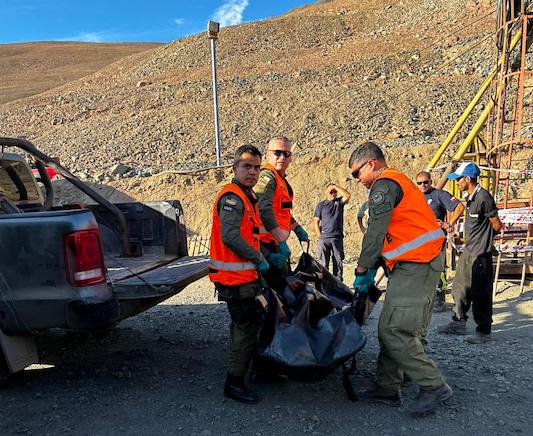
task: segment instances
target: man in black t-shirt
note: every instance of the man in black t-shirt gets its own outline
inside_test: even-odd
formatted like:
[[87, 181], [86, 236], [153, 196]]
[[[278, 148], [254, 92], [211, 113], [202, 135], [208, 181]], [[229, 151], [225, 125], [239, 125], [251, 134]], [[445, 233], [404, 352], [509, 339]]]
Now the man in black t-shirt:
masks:
[[[462, 213], [464, 211], [464, 207], [459, 200], [446, 191], [434, 188], [432, 184], [430, 173], [426, 171], [422, 171], [417, 174], [416, 179], [417, 186], [424, 195], [428, 204], [434, 213], [439, 223], [443, 229], [447, 229], [448, 227], [445, 222], [447, 217], [447, 212], [452, 212], [457, 211], [448, 222], [448, 225], [453, 226]], [[456, 214], [457, 215], [457, 219], [453, 220]]]
[[318, 243], [318, 260], [325, 268], [329, 268], [329, 264], [330, 258], [332, 258], [333, 268], [333, 275], [342, 280], [343, 267], [342, 262], [344, 258], [343, 241], [343, 217], [344, 207], [349, 201], [351, 194], [343, 188], [331, 183], [326, 186], [326, 200], [321, 201], [317, 204], [314, 215], [314, 226], [315, 232], [319, 238]]
[[493, 291], [492, 287], [493, 273], [492, 254], [494, 233], [501, 230], [502, 224], [498, 216], [498, 210], [491, 194], [480, 186], [477, 181], [480, 174], [479, 168], [473, 163], [463, 162], [455, 172], [450, 174], [448, 178], [456, 180], [460, 190], [468, 193], [464, 234], [465, 243], [463, 252], [459, 260], [453, 286], [453, 294], [455, 303], [454, 314], [451, 323], [438, 329], [440, 333], [457, 334], [466, 334], [466, 327], [467, 313], [471, 304], [474, 319], [477, 325], [475, 334], [465, 337], [466, 342], [477, 344], [484, 343], [490, 340], [492, 320], [492, 305]]
[[[452, 230], [455, 224], [462, 215], [464, 207], [457, 198], [453, 197], [449, 192], [439, 189], [433, 188], [430, 173], [426, 171], [420, 171], [416, 177], [416, 183], [436, 217], [439, 224], [445, 233]], [[433, 310], [439, 312], [446, 310], [445, 301], [445, 297], [447, 285], [446, 274], [446, 265], [444, 265], [444, 269], [440, 277], [437, 287], [437, 291]], [[449, 211], [450, 215], [447, 221], [446, 219]]]

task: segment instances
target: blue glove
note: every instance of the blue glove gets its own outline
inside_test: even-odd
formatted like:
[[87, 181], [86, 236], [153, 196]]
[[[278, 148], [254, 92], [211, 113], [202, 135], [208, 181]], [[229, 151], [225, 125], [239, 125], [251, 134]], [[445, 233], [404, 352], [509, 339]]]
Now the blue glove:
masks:
[[290, 257], [291, 253], [291, 252], [286, 242], [287, 241], [281, 241], [278, 246], [279, 248], [279, 253], [285, 257], [287, 259]]
[[286, 263], [287, 259], [286, 257], [279, 253], [271, 253], [268, 257], [267, 259], [269, 264], [278, 269], [283, 269]]
[[364, 273], [357, 273], [354, 280], [353, 285], [354, 290], [361, 294], [367, 294], [370, 288], [370, 286], [374, 284], [374, 280], [376, 273], [376, 269], [369, 269]]
[[309, 237], [307, 231], [306, 233], [305, 229], [300, 225], [294, 229], [294, 232], [300, 241], [309, 241]]
[[257, 266], [257, 270], [261, 273], [263, 273], [267, 272], [270, 268], [270, 267], [269, 263], [265, 260], [263, 258]]

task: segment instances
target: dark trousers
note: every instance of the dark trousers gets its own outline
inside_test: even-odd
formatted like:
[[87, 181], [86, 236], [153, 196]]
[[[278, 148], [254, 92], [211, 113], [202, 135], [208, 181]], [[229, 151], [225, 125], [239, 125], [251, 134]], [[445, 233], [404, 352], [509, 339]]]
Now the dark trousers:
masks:
[[343, 238], [320, 238], [318, 241], [318, 261], [327, 269], [329, 269], [329, 265], [330, 259], [332, 259], [333, 267], [333, 275], [342, 281], [343, 270], [343, 266], [342, 262], [344, 258], [343, 242]]
[[244, 377], [257, 347], [258, 335], [262, 322], [256, 311], [255, 297], [261, 290], [259, 283], [255, 282], [246, 284], [234, 286], [226, 286], [219, 284], [215, 284], [217, 291], [219, 301], [225, 301], [231, 318], [228, 359], [229, 361], [228, 370], [228, 374], [235, 377]]
[[467, 319], [467, 312], [472, 305], [472, 313], [477, 326], [476, 330], [481, 333], [491, 333], [492, 317], [493, 291], [493, 274], [492, 253], [486, 253], [479, 256], [472, 256], [467, 252], [463, 252], [458, 263], [456, 275], [453, 285], [453, 295], [455, 303], [455, 315], [454, 319]]
[[228, 359], [229, 363], [228, 369], [228, 373], [235, 377], [244, 377], [255, 352], [257, 347], [258, 337], [259, 331], [261, 327], [261, 321], [256, 314], [255, 301], [251, 299], [233, 302], [228, 300], [227, 305], [231, 318]]

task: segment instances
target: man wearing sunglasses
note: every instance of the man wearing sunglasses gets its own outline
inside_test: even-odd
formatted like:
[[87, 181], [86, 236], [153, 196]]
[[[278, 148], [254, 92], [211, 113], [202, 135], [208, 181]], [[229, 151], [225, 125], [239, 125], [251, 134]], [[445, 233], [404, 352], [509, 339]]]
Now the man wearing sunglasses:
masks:
[[366, 294], [373, 283], [377, 267], [383, 260], [389, 273], [386, 295], [378, 326], [380, 349], [377, 365], [375, 388], [359, 393], [359, 398], [364, 401], [383, 403], [393, 406], [401, 405], [401, 385], [405, 374], [420, 387], [418, 395], [407, 407], [408, 412], [416, 415], [430, 412], [454, 394], [443, 378], [437, 366], [426, 354], [423, 342], [423, 333], [427, 328], [431, 317], [430, 307], [443, 263], [442, 248], [444, 235], [424, 197], [413, 182], [404, 174], [387, 166], [382, 150], [372, 142], [364, 142], [352, 154], [348, 163], [352, 176], [369, 190], [369, 217], [368, 228], [364, 236], [353, 288], [359, 293]]
[[[438, 223], [445, 233], [453, 230], [454, 225], [462, 215], [464, 208], [460, 201], [445, 190], [439, 189], [433, 187], [430, 173], [426, 171], [421, 171], [416, 176], [416, 183], [436, 217]], [[437, 288], [436, 296], [433, 310], [438, 313], [446, 310], [445, 302], [446, 286], [446, 265], [442, 271]], [[449, 219], [446, 221], [447, 215]]]
[[262, 167], [258, 183], [254, 188], [258, 198], [260, 215], [265, 231], [261, 235], [261, 249], [271, 267], [270, 271], [264, 276], [271, 288], [280, 291], [286, 287], [285, 278], [287, 271], [287, 262], [291, 253], [286, 242], [292, 229], [300, 241], [308, 241], [308, 235], [304, 228], [295, 220], [292, 214], [293, 200], [293, 190], [286, 178], [286, 171], [292, 160], [292, 142], [287, 138], [280, 135], [271, 139], [268, 143], [265, 154], [266, 163]]

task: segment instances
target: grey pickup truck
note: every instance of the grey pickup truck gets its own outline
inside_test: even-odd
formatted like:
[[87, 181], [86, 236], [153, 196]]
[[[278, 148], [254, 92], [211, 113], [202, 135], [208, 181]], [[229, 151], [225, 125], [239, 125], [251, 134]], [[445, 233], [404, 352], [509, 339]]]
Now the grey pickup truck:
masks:
[[[38, 351], [31, 333], [52, 328], [59, 328], [90, 331], [112, 325], [121, 320], [144, 311], [184, 289], [188, 285], [207, 274], [207, 258], [203, 256], [188, 257], [186, 230], [181, 206], [178, 201], [136, 202], [112, 204], [28, 141], [21, 139], [0, 137], [0, 345], [0, 382], [12, 373], [38, 362]], [[47, 171], [49, 167], [95, 201], [94, 205], [74, 204], [54, 206], [54, 188]], [[30, 166], [19, 151], [35, 160], [40, 182], [33, 175]]]

